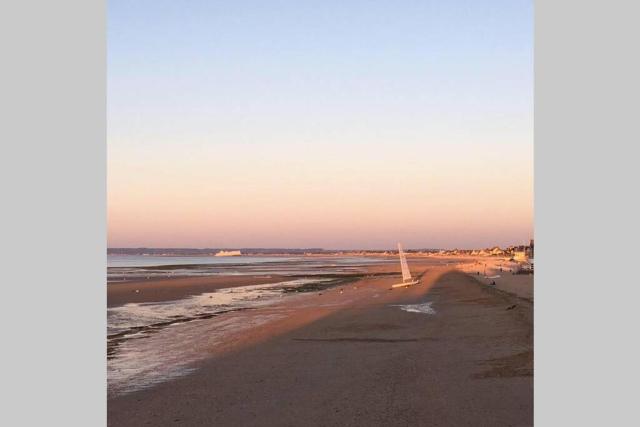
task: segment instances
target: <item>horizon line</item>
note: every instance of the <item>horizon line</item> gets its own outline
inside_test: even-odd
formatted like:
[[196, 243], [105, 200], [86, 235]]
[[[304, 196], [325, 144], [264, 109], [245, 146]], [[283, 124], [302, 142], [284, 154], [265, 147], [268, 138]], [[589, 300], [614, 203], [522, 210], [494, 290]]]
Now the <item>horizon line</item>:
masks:
[[[164, 247], [142, 246], [131, 246], [129, 247], [119, 246], [117, 247], [107, 247], [107, 251], [120, 249], [131, 250], [139, 250], [143, 249], [158, 250], [196, 250], [200, 251], [209, 250], [295, 250], [339, 251], [375, 251], [398, 250], [395, 248], [353, 248], [349, 249], [345, 248], [302, 247], [226, 247]], [[496, 244], [491, 246], [477, 247], [409, 247], [402, 249], [413, 250], [470, 250], [474, 249], [501, 248], [501, 246]], [[504, 246], [505, 248], [523, 246], [528, 246], [531, 244], [523, 243], [516, 243]]]

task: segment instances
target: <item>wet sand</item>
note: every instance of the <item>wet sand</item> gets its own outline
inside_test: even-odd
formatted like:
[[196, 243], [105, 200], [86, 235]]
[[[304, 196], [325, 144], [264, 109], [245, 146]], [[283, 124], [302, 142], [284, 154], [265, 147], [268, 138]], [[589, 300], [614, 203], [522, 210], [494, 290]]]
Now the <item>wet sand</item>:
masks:
[[172, 278], [162, 278], [131, 281], [120, 283], [115, 282], [107, 284], [107, 306], [111, 307], [131, 303], [160, 302], [181, 299], [190, 296], [214, 291], [218, 289], [279, 282], [293, 279], [289, 277], [273, 275], [243, 276], [219, 275], [215, 276]]
[[[209, 348], [209, 357], [190, 375], [161, 384], [149, 389], [113, 397], [108, 402], [108, 424], [113, 426], [168, 425], [330, 426], [335, 425], [373, 426], [418, 425], [533, 425], [533, 339], [531, 302], [484, 285], [464, 273], [410, 259], [412, 270], [419, 272], [426, 270], [422, 285], [404, 289], [388, 290], [397, 278], [364, 279], [354, 284], [313, 294], [296, 296], [277, 306], [257, 310], [282, 314], [277, 319], [230, 338], [222, 345]], [[436, 314], [413, 313], [401, 310], [398, 304], [417, 304], [429, 301]]]

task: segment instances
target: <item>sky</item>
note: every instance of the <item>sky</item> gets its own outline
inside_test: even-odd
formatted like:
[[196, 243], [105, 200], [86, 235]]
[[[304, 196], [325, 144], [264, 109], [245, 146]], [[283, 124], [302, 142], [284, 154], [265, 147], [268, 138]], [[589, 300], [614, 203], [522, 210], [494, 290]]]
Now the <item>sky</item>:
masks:
[[524, 243], [533, 237], [533, 14], [531, 1], [218, 1], [108, 1], [107, 139], [108, 247], [301, 247], [385, 249], [401, 241], [406, 248], [473, 248]]

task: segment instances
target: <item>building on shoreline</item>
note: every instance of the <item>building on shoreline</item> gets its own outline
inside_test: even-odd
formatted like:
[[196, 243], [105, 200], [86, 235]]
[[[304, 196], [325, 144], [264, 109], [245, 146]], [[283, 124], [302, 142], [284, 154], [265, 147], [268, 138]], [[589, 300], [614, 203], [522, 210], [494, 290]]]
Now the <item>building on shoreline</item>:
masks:
[[525, 250], [521, 251], [518, 251], [514, 252], [513, 257], [514, 261], [519, 262], [528, 262], [529, 257], [527, 251]]

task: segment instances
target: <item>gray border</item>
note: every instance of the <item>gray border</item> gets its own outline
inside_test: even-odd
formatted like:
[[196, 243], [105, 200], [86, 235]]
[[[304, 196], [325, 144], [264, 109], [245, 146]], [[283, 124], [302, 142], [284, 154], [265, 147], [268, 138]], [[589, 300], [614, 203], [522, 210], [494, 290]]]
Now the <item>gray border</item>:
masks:
[[105, 1], [63, 0], [52, 2], [4, 2], [0, 8], [0, 38], [2, 45], [2, 65], [0, 89], [2, 158], [0, 181], [2, 185], [2, 238], [3, 282], [1, 303], [3, 390], [1, 425], [31, 425], [97, 426], [106, 424], [106, 338], [105, 294], [106, 234], [106, 7]]
[[[104, 293], [106, 233], [105, 148], [105, 1], [63, 1], [51, 2], [15, 2], [1, 7], [0, 28], [3, 57], [0, 105], [3, 118], [0, 133], [3, 148], [0, 182], [3, 190], [2, 255], [4, 266], [1, 320], [3, 340], [3, 425], [104, 425], [106, 421], [105, 367], [105, 297]], [[631, 146], [640, 139], [634, 121], [639, 90], [637, 4], [631, 1], [599, 2], [540, 0], [536, 2], [535, 81], [536, 344], [535, 405], [536, 425], [638, 425], [635, 387], [638, 376], [637, 320], [637, 278], [630, 269], [637, 265], [637, 169]]]
[[537, 0], [535, 10], [535, 215], [536, 234], [535, 321], [535, 423], [541, 426], [579, 425], [640, 425], [640, 417], [636, 409], [639, 353], [638, 348], [638, 279], [632, 268], [637, 265], [638, 177], [637, 157], [630, 148], [639, 141], [637, 118], [638, 83], [640, 74], [638, 56], [638, 3], [629, 1], [598, 2]]

